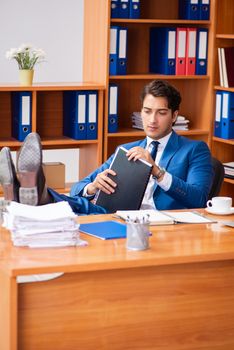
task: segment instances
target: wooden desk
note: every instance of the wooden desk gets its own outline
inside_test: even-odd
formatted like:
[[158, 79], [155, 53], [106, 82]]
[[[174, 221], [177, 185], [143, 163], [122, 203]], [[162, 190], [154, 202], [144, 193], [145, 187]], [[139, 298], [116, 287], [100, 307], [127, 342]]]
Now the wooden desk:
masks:
[[[89, 246], [72, 248], [39, 249], [17, 248], [12, 246], [9, 233], [2, 228], [0, 234], [0, 350], [81, 350], [92, 349], [115, 350], [120, 349], [159, 350], [183, 350], [196, 349], [234, 350], [234, 230], [218, 223], [211, 224], [155, 226], [152, 230], [153, 234], [150, 239], [151, 247], [148, 251], [126, 251], [125, 240], [102, 241], [88, 236], [81, 236], [89, 242]], [[15, 280], [17, 276], [53, 272], [66, 272], [63, 276], [50, 281], [18, 284]], [[110, 216], [99, 215], [79, 218], [80, 222], [102, 221]], [[234, 219], [234, 215], [222, 219]]]

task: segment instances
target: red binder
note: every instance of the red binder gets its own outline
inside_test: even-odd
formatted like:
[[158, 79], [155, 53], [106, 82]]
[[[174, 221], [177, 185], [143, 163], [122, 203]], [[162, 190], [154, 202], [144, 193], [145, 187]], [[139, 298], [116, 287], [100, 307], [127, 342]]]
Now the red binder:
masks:
[[195, 28], [187, 28], [186, 41], [186, 65], [185, 63], [186, 69], [186, 75], [195, 75], [196, 55], [196, 41], [197, 29]]
[[177, 36], [176, 47], [176, 75], [185, 75], [186, 73], [186, 40], [187, 28], [178, 28], [176, 29], [177, 33], [176, 38]]

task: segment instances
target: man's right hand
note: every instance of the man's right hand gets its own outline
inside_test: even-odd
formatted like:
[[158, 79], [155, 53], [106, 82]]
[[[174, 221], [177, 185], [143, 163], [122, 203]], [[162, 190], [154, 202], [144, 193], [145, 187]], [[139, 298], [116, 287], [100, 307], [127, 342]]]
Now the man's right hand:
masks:
[[90, 195], [94, 195], [99, 189], [107, 194], [110, 194], [115, 192], [116, 183], [111, 179], [108, 176], [108, 174], [115, 176], [116, 174], [113, 170], [109, 169], [107, 169], [102, 172], [98, 174], [94, 181], [87, 186], [87, 194]]

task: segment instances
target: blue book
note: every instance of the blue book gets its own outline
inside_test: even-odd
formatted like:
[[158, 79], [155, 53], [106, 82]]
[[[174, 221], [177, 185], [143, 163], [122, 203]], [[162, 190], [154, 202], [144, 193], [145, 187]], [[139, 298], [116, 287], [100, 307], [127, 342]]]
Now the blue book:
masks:
[[112, 75], [117, 75], [117, 69], [118, 65], [117, 65], [119, 46], [119, 27], [117, 26], [111, 26], [110, 31], [110, 43], [109, 62], [109, 74]]
[[210, 0], [199, 0], [199, 19], [202, 20], [209, 20], [210, 16]]
[[131, 0], [119, 0], [119, 18], [129, 18], [129, 1]]
[[97, 139], [98, 123], [98, 95], [97, 91], [87, 91], [87, 99], [86, 103], [87, 107], [86, 109], [87, 113], [86, 117], [87, 137], [88, 140], [93, 140]]
[[126, 75], [127, 71], [127, 28], [119, 27], [118, 30], [118, 49], [117, 68], [117, 74], [120, 75]]
[[150, 30], [150, 57], [149, 68], [150, 72], [158, 74], [173, 75], [175, 74], [176, 58], [176, 28], [168, 27], [151, 27]]
[[207, 64], [208, 44], [208, 29], [204, 28], [197, 28], [197, 34], [196, 53], [196, 66], [195, 71], [196, 69], [196, 75], [206, 75], [207, 73]]
[[32, 114], [32, 93], [30, 92], [12, 92], [11, 97], [12, 122], [12, 136], [17, 139], [17, 140], [22, 142], [25, 138], [32, 130], [31, 126]]
[[133, 19], [137, 19], [140, 18], [140, 0], [130, 0], [129, 9], [129, 18]]
[[195, 20], [199, 20], [200, 18], [200, 13], [199, 8], [200, 10], [199, 4], [199, 0], [179, 0], [179, 18], [182, 19]]
[[119, 12], [120, 0], [111, 0], [111, 18], [118, 18], [119, 16]]
[[118, 85], [116, 84], [110, 84], [109, 87], [109, 96], [108, 115], [108, 133], [116, 133], [118, 130]]
[[83, 232], [84, 233], [95, 237], [104, 240], [111, 239], [126, 238], [126, 224], [121, 223], [114, 221], [106, 221], [102, 222], [97, 222], [85, 224], [80, 224], [79, 231]]
[[234, 139], [234, 93], [232, 92], [223, 92], [222, 95], [222, 115], [221, 124], [222, 122], [221, 131], [221, 138], [226, 139]]
[[87, 103], [86, 99], [87, 91], [65, 91], [63, 95], [63, 131], [64, 135], [73, 139], [79, 140], [83, 140], [87, 139], [87, 125], [86, 121], [87, 109]]
[[222, 93], [221, 91], [217, 91], [216, 94], [216, 104], [215, 117], [214, 132], [214, 136], [219, 137], [221, 137], [221, 130], [222, 122], [221, 124], [222, 108]]

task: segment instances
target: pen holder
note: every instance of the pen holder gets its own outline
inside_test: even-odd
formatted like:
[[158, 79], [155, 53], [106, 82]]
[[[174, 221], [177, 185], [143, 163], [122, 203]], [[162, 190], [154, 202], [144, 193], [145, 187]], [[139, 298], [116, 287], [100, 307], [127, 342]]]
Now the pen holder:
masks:
[[146, 223], [140, 223], [128, 222], [127, 225], [127, 229], [126, 248], [130, 250], [144, 250], [149, 248], [149, 225]]

